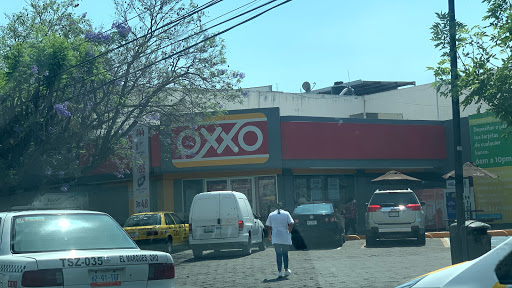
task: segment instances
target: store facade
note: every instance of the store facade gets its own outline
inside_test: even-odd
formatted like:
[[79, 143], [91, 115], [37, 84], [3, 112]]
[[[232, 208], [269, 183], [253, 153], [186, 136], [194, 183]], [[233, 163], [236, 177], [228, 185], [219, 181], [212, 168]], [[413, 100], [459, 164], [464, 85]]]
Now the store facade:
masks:
[[[287, 209], [293, 209], [297, 204], [312, 201], [330, 201], [341, 207], [352, 196], [360, 203], [366, 202], [379, 185], [370, 180], [390, 170], [400, 170], [425, 179], [421, 187], [441, 187], [445, 184], [440, 177], [447, 169], [447, 137], [444, 121], [423, 121], [364, 119], [343, 119], [319, 117], [279, 116], [279, 108], [228, 111], [226, 115], [217, 117], [209, 125], [192, 127], [161, 127], [160, 134], [166, 133], [172, 141], [159, 140], [160, 147], [152, 147], [153, 175], [160, 180], [157, 209], [172, 209], [187, 218], [193, 197], [199, 193], [207, 191], [232, 190], [244, 193], [248, 198], [256, 214], [266, 215], [276, 202], [282, 202]], [[420, 188], [416, 182], [409, 188]], [[365, 212], [360, 209], [362, 218]]]

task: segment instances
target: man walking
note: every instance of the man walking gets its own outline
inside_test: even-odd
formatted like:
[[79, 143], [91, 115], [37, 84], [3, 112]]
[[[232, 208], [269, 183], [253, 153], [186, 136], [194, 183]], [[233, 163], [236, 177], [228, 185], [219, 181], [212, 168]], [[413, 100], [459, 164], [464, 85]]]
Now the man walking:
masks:
[[[291, 274], [291, 270], [288, 267], [289, 262], [288, 253], [289, 248], [292, 243], [291, 238], [291, 230], [292, 232], [294, 222], [289, 212], [285, 211], [281, 203], [278, 203], [276, 210], [270, 213], [265, 224], [268, 228], [268, 234], [269, 240], [271, 240], [275, 250], [278, 270], [278, 277], [287, 276]], [[284, 274], [282, 270], [284, 261]]]

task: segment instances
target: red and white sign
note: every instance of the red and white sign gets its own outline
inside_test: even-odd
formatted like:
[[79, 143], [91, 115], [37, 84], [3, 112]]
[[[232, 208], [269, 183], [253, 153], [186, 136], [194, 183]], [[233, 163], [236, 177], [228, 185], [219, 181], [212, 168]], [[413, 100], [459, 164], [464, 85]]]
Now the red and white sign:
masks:
[[150, 212], [149, 202], [150, 200], [149, 174], [150, 170], [149, 155], [149, 146], [148, 127], [143, 125], [137, 125], [132, 133], [133, 161], [132, 168], [133, 166], [133, 195], [134, 213]]
[[248, 114], [242, 114], [218, 116], [212, 124], [205, 126], [199, 126], [192, 129], [188, 127], [177, 127], [172, 129], [173, 145], [173, 165], [179, 168], [207, 166], [251, 164], [258, 164], [265, 163], [269, 157], [268, 132], [267, 117], [262, 113], [252, 113]]

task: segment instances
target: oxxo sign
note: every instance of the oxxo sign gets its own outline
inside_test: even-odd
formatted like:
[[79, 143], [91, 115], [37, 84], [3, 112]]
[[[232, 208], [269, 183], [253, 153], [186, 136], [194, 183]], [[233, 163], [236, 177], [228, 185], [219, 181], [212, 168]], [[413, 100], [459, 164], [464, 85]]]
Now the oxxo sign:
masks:
[[173, 148], [173, 165], [179, 168], [207, 166], [227, 165], [250, 164], [265, 163], [269, 157], [269, 153], [267, 137], [268, 133], [267, 118], [263, 113], [252, 113], [250, 114], [244, 114], [220, 116], [210, 125], [196, 128], [196, 129], [187, 129], [183, 127], [172, 129], [174, 143]]

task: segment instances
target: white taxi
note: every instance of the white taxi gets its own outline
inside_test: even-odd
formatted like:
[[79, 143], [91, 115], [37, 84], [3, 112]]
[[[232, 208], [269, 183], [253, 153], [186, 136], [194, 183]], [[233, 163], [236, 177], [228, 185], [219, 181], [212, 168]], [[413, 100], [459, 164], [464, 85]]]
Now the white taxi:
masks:
[[162, 252], [140, 250], [116, 221], [107, 214], [98, 212], [70, 210], [47, 210], [43, 211], [0, 212], [0, 271], [1, 287], [73, 287], [77, 288], [104, 287], [126, 287], [141, 288], [174, 287], [174, 263], [170, 254]]
[[486, 287], [491, 288], [503, 288], [505, 287], [512, 288], [512, 238], [497, 247], [476, 259], [447, 267], [424, 275], [414, 279], [407, 283], [395, 288], [449, 288], [453, 287], [476, 288]]

